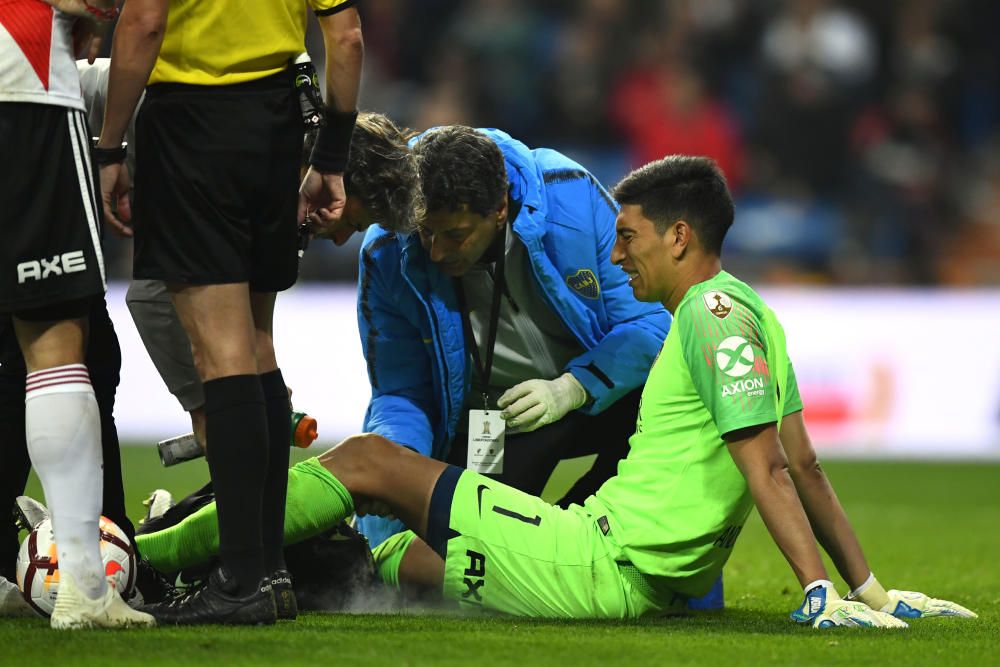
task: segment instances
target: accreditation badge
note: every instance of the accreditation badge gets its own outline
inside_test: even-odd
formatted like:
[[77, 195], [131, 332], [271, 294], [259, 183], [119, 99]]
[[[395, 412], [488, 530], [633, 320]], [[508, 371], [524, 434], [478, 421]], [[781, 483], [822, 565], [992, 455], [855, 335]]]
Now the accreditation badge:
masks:
[[474, 410], [469, 410], [467, 469], [480, 473], [501, 474], [503, 470], [504, 444], [506, 423], [500, 416], [501, 410]]

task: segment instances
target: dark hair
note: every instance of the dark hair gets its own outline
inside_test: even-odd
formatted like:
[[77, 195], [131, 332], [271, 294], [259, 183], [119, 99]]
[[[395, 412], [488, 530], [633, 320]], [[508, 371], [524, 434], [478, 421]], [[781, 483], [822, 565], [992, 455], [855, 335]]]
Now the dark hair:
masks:
[[477, 215], [486, 216], [498, 210], [506, 197], [508, 185], [503, 155], [497, 145], [486, 135], [470, 127], [455, 125], [429, 131], [422, 136], [413, 148], [417, 158], [422, 189], [428, 211], [458, 211], [464, 204]]
[[695, 231], [702, 247], [707, 251], [717, 255], [721, 254], [722, 242], [734, 218], [734, 204], [724, 176], [713, 159], [699, 156], [671, 155], [643, 166], [626, 175], [614, 189], [613, 195], [621, 205], [639, 205], [644, 216], [653, 222], [658, 232], [662, 234], [676, 221], [682, 219], [689, 223]]

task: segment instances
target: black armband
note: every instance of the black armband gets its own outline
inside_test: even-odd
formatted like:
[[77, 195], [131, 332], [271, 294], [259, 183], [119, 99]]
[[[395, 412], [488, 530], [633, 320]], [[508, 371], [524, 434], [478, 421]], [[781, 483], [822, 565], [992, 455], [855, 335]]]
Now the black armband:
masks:
[[343, 112], [327, 108], [325, 112], [325, 124], [320, 128], [309, 160], [310, 164], [322, 173], [339, 173], [345, 171], [349, 153], [352, 135], [357, 116], [357, 111]]
[[96, 145], [97, 140], [95, 137], [93, 146], [91, 150], [94, 162], [99, 166], [121, 163], [124, 162], [127, 156], [127, 142], [122, 142], [121, 146], [116, 148], [101, 148]]

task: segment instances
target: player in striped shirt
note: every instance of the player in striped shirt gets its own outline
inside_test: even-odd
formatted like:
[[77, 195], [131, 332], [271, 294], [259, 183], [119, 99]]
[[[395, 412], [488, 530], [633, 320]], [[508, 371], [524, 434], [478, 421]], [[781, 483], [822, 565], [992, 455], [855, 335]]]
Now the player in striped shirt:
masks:
[[53, 628], [110, 627], [153, 624], [153, 617], [130, 609], [106, 580], [99, 548], [99, 520], [102, 497], [100, 414], [84, 357], [88, 311], [106, 288], [99, 234], [101, 216], [96, 200], [97, 187], [91, 160], [89, 135], [74, 55], [77, 46], [89, 50], [95, 31], [91, 18], [78, 19], [39, 0], [7, 0], [0, 4], [0, 140], [7, 158], [0, 184], [0, 232], [5, 240], [0, 255], [0, 310], [13, 316], [15, 332], [27, 367], [25, 411], [27, 441], [31, 462], [42, 483], [52, 517], [58, 548], [60, 587], [51, 622]]

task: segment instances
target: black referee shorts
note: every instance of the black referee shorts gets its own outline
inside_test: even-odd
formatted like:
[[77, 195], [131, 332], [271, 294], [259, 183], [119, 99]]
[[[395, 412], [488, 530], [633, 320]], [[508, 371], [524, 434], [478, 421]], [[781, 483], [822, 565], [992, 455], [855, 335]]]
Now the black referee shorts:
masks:
[[138, 117], [136, 130], [135, 229], [134, 277], [191, 285], [248, 282], [255, 292], [283, 291], [295, 283], [298, 265], [296, 221], [302, 140], [301, 116], [288, 71], [256, 81], [226, 86], [199, 86], [180, 84], [156, 84], [149, 87]]
[[[85, 315], [91, 298], [102, 295], [105, 288], [104, 269], [100, 243], [101, 214], [97, 202], [97, 180], [91, 165], [87, 123], [83, 112], [65, 107], [34, 103], [2, 102], [0, 106], [0, 144], [3, 148], [0, 169], [0, 313], [13, 313], [27, 317], [33, 312], [45, 314], [41, 319], [61, 319]], [[72, 313], [63, 307], [73, 303]]]

